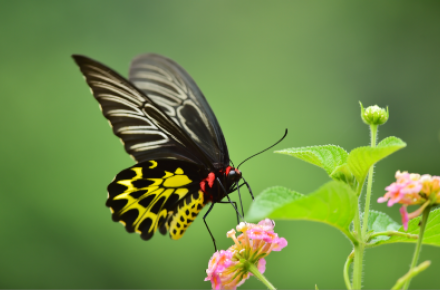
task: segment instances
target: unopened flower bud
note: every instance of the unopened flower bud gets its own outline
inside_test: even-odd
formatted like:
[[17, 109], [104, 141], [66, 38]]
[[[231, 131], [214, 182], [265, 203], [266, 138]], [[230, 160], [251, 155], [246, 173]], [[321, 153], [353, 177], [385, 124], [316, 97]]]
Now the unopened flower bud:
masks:
[[231, 230], [227, 232], [227, 237], [229, 238], [233, 238], [231, 237], [235, 236], [236, 232], [234, 229], [231, 229]]
[[376, 105], [368, 107], [365, 110], [361, 102], [360, 104], [361, 108], [361, 117], [365, 124], [370, 125], [381, 125], [387, 122], [389, 115], [388, 106], [386, 110]]

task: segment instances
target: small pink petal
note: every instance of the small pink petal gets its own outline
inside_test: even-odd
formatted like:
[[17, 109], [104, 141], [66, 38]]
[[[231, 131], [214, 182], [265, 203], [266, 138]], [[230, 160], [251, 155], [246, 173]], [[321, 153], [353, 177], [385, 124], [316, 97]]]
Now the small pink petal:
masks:
[[286, 239], [284, 238], [278, 238], [274, 241], [272, 250], [275, 251], [280, 251], [285, 247], [286, 247], [288, 243]]
[[212, 288], [216, 290], [218, 290], [222, 289], [222, 282], [220, 276], [217, 274], [213, 276], [211, 280]]
[[399, 192], [387, 192], [386, 196], [389, 198], [388, 204], [386, 205], [390, 207], [396, 203], [402, 202], [401, 201], [404, 196], [404, 195]]
[[402, 221], [403, 225], [405, 231], [407, 231], [408, 227], [408, 223], [409, 219], [406, 206], [402, 206], [399, 211], [400, 211], [402, 217]]
[[400, 192], [404, 194], [411, 194], [418, 193], [422, 190], [422, 186], [423, 187], [421, 183], [416, 181], [413, 181], [408, 184], [403, 188], [402, 188]]
[[398, 179], [409, 179], [409, 173], [407, 171], [401, 172], [399, 171], [401, 170], [398, 170], [395, 175], [395, 178]]
[[393, 199], [389, 199], [387, 205], [389, 207], [390, 207], [399, 201], [398, 200], [397, 198], [391, 198]]
[[389, 199], [385, 197], [382, 197], [378, 198], [377, 202], [380, 203], [381, 203], [385, 202]]
[[385, 190], [387, 190], [389, 192], [395, 192], [399, 191], [402, 186], [402, 184], [394, 183], [392, 183], [392, 184], [386, 187]]
[[266, 231], [269, 230], [273, 230], [274, 226], [275, 226], [275, 222], [274, 221], [267, 218], [263, 220], [258, 223], [259, 227], [260, 225], [262, 229]]
[[207, 276], [205, 280], [205, 281], [214, 279], [216, 275], [216, 273], [224, 271], [224, 269], [232, 265], [234, 262], [231, 260], [234, 254], [232, 251], [228, 251], [223, 250], [215, 252], [209, 261], [208, 265], [208, 269], [206, 270]]
[[271, 230], [266, 231], [259, 228], [254, 228], [246, 231], [250, 239], [257, 240], [263, 240], [267, 242], [272, 242], [272, 241], [274, 238], [275, 233]]
[[267, 232], [266, 231], [265, 236], [263, 239], [264, 242], [269, 243], [273, 243], [277, 238], [278, 240], [278, 234], [271, 232]]
[[266, 260], [263, 258], [261, 258], [258, 262], [257, 269], [258, 267], [259, 272], [263, 274], [265, 272], [266, 266]]

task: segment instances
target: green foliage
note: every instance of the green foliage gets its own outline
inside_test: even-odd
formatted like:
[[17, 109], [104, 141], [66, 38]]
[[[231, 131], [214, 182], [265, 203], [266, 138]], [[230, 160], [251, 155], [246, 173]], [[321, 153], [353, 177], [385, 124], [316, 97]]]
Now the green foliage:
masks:
[[368, 230], [371, 230], [375, 232], [380, 232], [394, 230], [398, 230], [401, 226], [390, 217], [387, 214], [380, 212], [372, 210], [369, 215], [368, 225], [367, 226]]
[[[436, 246], [440, 246], [440, 209], [437, 209], [430, 212], [429, 218], [426, 227], [423, 240], [423, 244], [431, 245]], [[398, 229], [398, 232], [404, 233], [415, 234], [419, 234], [420, 229], [419, 224], [422, 217], [418, 217], [409, 221], [407, 232], [403, 228], [403, 226]], [[418, 241], [415, 239], [410, 239], [405, 237], [399, 236], [392, 236], [391, 238], [385, 241], [380, 241], [379, 244], [384, 244], [400, 242], [409, 243], [414, 243]]]
[[330, 176], [333, 180], [341, 181], [349, 185], [354, 189], [356, 188], [358, 183], [356, 179], [352, 173], [347, 163], [345, 163], [340, 166], [336, 167], [335, 169]]
[[276, 151], [274, 152], [277, 153], [284, 154], [292, 156], [315, 165], [322, 168], [326, 171], [328, 175], [331, 175], [334, 170], [339, 166], [345, 163], [349, 154], [342, 148], [338, 146], [332, 145], [325, 145], [323, 146], [314, 146], [306, 147], [292, 148]]
[[[375, 211], [371, 210], [373, 211], [370, 211], [368, 219], [367, 230], [372, 233], [384, 232], [389, 231], [397, 231], [400, 227], [401, 226], [397, 223], [390, 217], [386, 214], [381, 212]], [[387, 240], [391, 238], [389, 236], [381, 235], [383, 236], [378, 236], [374, 238], [370, 241], [370, 244], [374, 244], [378, 242], [378, 241]]]
[[357, 148], [351, 151], [348, 157], [347, 162], [353, 174], [356, 178], [359, 183], [363, 184], [366, 177], [368, 173], [370, 167], [379, 161], [397, 151], [405, 147], [407, 144], [400, 139], [396, 137], [388, 137], [381, 141], [376, 147], [372, 147], [366, 146]]
[[[265, 191], [258, 196], [249, 211], [248, 218], [252, 220], [258, 220], [267, 217], [274, 219], [293, 220], [306, 220], [326, 223], [340, 230], [351, 239], [353, 238], [349, 230], [349, 226], [353, 219], [357, 203], [357, 197], [354, 191], [347, 185], [341, 182], [331, 181], [324, 185], [316, 191], [308, 195], [301, 198], [299, 194], [280, 187], [271, 188]], [[266, 207], [263, 213], [261, 210], [263, 203]]]
[[296, 192], [284, 187], [280, 186], [276, 186], [267, 189], [257, 196], [252, 204], [250, 209], [246, 216], [246, 220], [254, 221], [263, 219], [269, 216], [271, 212], [304, 196], [304, 195]]
[[366, 146], [357, 148], [353, 150], [349, 154], [341, 147], [333, 145], [314, 146], [306, 147], [292, 148], [276, 151], [274, 153], [286, 154], [323, 168], [331, 178], [349, 184], [352, 188], [356, 187], [358, 183], [363, 183], [368, 173], [369, 168], [374, 164], [400, 149], [405, 147], [407, 144], [397, 137], [388, 137], [381, 142], [375, 147]]

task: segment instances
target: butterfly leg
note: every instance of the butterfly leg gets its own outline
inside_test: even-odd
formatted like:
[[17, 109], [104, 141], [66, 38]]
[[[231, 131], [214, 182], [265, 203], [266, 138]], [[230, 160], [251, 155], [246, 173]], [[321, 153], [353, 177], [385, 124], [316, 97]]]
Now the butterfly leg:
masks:
[[227, 192], [223, 186], [221, 181], [217, 176], [217, 181], [220, 186], [224, 192], [229, 202], [230, 203], [231, 203], [237, 213], [242, 218], [240, 219], [244, 220], [244, 218], [239, 212], [236, 206], [234, 206], [234, 204], [231, 200]]
[[240, 187], [238, 186], [238, 182], [236, 182], [237, 190], [238, 194], [241, 207], [242, 214], [244, 217], [244, 212], [242, 200], [240, 192], [240, 188], [239, 190]]
[[208, 225], [206, 221], [206, 218], [212, 209], [215, 203], [212, 203], [208, 210], [205, 214], [203, 218], [203, 220], [207, 229], [208, 229], [208, 231], [212, 239], [214, 245], [215, 251], [216, 253], [217, 251], [217, 249], [215, 239], [210, 230]]
[[229, 196], [230, 195], [226, 195], [227, 198], [229, 202], [230, 203], [232, 204], [236, 212], [243, 221], [244, 221], [244, 216], [243, 218], [242, 214], [240, 214], [236, 206], [234, 206], [234, 204], [231, 200]]
[[244, 182], [244, 185], [245, 183], [250, 193], [253, 200], [255, 200], [255, 199], [250, 186], [243, 177], [242, 178]]
[[237, 191], [237, 188], [240, 188], [246, 184], [244, 183], [241, 184], [237, 187], [237, 185], [235, 185], [234, 189], [232, 191], [233, 193], [236, 189]]
[[[227, 204], [231, 204], [227, 201], [221, 201], [219, 202], [217, 203]], [[237, 212], [236, 214], [237, 220], [237, 224], [238, 224], [240, 223], [239, 218], [239, 216]], [[235, 206], [236, 207], [237, 207], [236, 203], [234, 200], [233, 203]]]

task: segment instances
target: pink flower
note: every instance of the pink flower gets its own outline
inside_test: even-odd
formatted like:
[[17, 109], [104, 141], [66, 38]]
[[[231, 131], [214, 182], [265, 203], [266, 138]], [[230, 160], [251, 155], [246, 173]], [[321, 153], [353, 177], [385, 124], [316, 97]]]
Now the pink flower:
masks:
[[402, 223], [405, 230], [405, 232], [408, 228], [409, 217], [408, 216], [407, 208], [405, 205], [401, 207], [399, 211], [400, 211], [402, 218]]
[[211, 281], [212, 289], [234, 289], [243, 284], [252, 274], [252, 266], [261, 273], [265, 273], [266, 263], [265, 257], [272, 251], [279, 251], [288, 245], [285, 238], [280, 238], [273, 230], [275, 223], [269, 219], [265, 219], [257, 224], [245, 223], [241, 223], [235, 228], [241, 233], [237, 238], [233, 229], [227, 233], [227, 237], [232, 238], [235, 244], [227, 250], [222, 250], [213, 254], [208, 264], [207, 275], [204, 281]]
[[280, 250], [287, 246], [287, 240], [284, 238], [278, 238], [274, 241], [273, 245], [274, 244], [273, 248], [271, 249], [274, 251], [282, 251]]
[[266, 272], [265, 271], [266, 265], [266, 260], [264, 258], [260, 258], [262, 259], [259, 259], [257, 267], [259, 272], [262, 273]]
[[[208, 276], [205, 280], [205, 281], [210, 280], [220, 272], [224, 271], [225, 268], [229, 267], [234, 263], [231, 261], [233, 254], [234, 253], [222, 250], [219, 252], [220, 251], [215, 252], [213, 256], [211, 258], [208, 264], [208, 268], [206, 271]], [[214, 277], [217, 278], [219, 277]]]
[[[393, 183], [385, 188], [387, 190], [386, 194], [378, 199], [378, 203], [382, 203], [388, 201], [387, 205], [390, 207], [398, 202], [403, 205], [400, 209], [404, 229], [407, 230], [409, 220], [414, 218], [421, 214], [428, 204], [440, 204], [440, 177], [426, 174], [421, 176], [418, 174], [410, 174], [407, 172], [403, 172], [397, 171], [395, 176], [397, 181]], [[416, 205], [419, 204], [423, 204], [419, 209], [412, 213], [408, 214], [407, 209], [407, 205]]]

